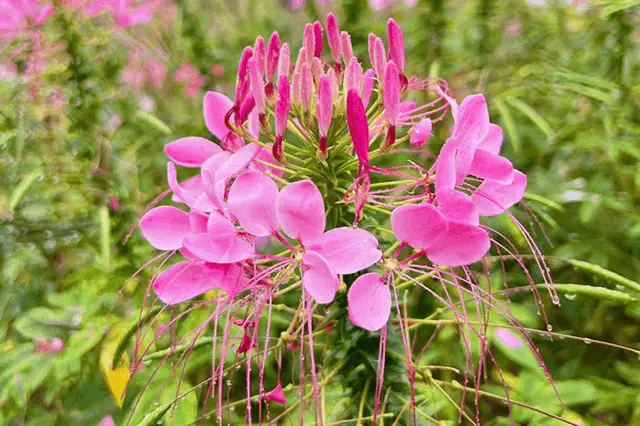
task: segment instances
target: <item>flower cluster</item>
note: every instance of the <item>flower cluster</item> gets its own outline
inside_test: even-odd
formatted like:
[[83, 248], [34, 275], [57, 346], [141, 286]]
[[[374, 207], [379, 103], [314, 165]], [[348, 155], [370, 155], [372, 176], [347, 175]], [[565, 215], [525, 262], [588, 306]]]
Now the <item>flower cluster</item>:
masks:
[[[150, 209], [138, 222], [144, 236], [155, 248], [185, 257], [163, 271], [152, 282], [157, 297], [169, 306], [183, 303], [215, 290], [214, 334], [219, 320], [226, 311], [221, 360], [225, 357], [233, 323], [243, 328], [236, 353], [248, 353], [247, 376], [250, 380], [251, 351], [258, 346], [257, 325], [279, 294], [301, 288], [300, 305], [293, 322], [300, 320], [300, 327], [285, 334], [287, 344], [308, 337], [316, 405], [318, 384], [313, 350], [314, 306], [332, 303], [340, 291], [347, 291], [348, 317], [355, 326], [372, 331], [381, 330], [382, 369], [387, 326], [394, 304], [407, 350], [410, 346], [395, 291], [396, 278], [425, 289], [446, 306], [476, 335], [483, 336], [478, 326], [471, 325], [446, 290], [449, 286], [498, 311], [512, 324], [518, 324], [499, 301], [477, 284], [468, 266], [484, 258], [493, 244], [500, 250], [515, 256], [515, 250], [481, 222], [480, 217], [500, 215], [523, 198], [528, 178], [500, 154], [503, 135], [499, 126], [491, 123], [484, 96], [471, 94], [458, 105], [443, 79], [409, 77], [406, 70], [403, 32], [393, 19], [388, 21], [387, 42], [374, 34], [369, 34], [369, 69], [354, 55], [349, 33], [340, 30], [336, 17], [330, 13], [324, 22], [308, 23], [295, 62], [289, 43], [282, 43], [277, 31], [266, 41], [260, 36], [239, 58], [234, 100], [219, 92], [207, 92], [203, 103], [204, 123], [220, 144], [201, 137], [185, 137], [167, 144], [168, 182], [174, 202], [186, 207], [163, 206]], [[434, 125], [444, 119], [450, 109], [455, 125], [434, 162], [426, 164], [428, 143]], [[260, 399], [286, 403], [281, 382], [272, 392], [264, 393], [260, 375]], [[218, 379], [218, 412], [221, 416], [223, 364], [214, 364], [214, 374]], [[445, 297], [416, 278], [430, 277], [444, 285]], [[380, 223], [397, 240], [380, 249]], [[179, 182], [176, 165], [197, 170], [194, 176]], [[538, 257], [537, 249], [525, 228], [512, 218]], [[376, 413], [382, 389], [382, 372], [376, 388]], [[268, 352], [265, 343], [264, 358], [257, 363], [263, 370]], [[247, 413], [251, 417], [251, 400], [248, 386]], [[411, 353], [406, 354], [412, 383]], [[367, 274], [353, 275], [372, 268]]]

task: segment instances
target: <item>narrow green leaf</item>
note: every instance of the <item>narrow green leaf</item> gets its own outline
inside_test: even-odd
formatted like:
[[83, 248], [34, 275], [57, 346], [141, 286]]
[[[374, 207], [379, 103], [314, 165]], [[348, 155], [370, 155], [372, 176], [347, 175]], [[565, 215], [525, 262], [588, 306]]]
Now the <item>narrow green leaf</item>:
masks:
[[513, 148], [514, 152], [519, 152], [521, 145], [520, 136], [510, 111], [509, 109], [501, 99], [495, 99], [495, 105], [500, 115], [504, 122], [505, 129], [508, 135]]
[[583, 261], [571, 259], [567, 262], [577, 268], [587, 272], [590, 272], [609, 281], [627, 288], [640, 292], [640, 283], [636, 282], [598, 265]]
[[556, 202], [540, 195], [528, 192], [525, 192], [524, 198], [529, 201], [533, 201], [544, 205], [560, 212], [564, 211], [564, 207]]
[[558, 292], [570, 295], [581, 295], [594, 298], [603, 299], [622, 304], [636, 302], [637, 299], [623, 292], [602, 287], [584, 285], [574, 284], [536, 284], [537, 288], [549, 289], [552, 288]]
[[511, 98], [506, 101], [513, 107], [531, 120], [548, 138], [554, 138], [554, 132], [548, 122], [540, 115], [530, 106], [524, 102], [519, 99], [515, 98]]
[[148, 125], [159, 132], [165, 135], [168, 135], [172, 133], [171, 129], [165, 122], [161, 120], [157, 117], [149, 113], [142, 111], [137, 111], [135, 117], [140, 121]]
[[15, 209], [31, 187], [36, 181], [42, 172], [40, 170], [36, 170], [23, 178], [13, 192], [10, 199], [9, 203], [9, 207], [10, 211], [14, 211]]

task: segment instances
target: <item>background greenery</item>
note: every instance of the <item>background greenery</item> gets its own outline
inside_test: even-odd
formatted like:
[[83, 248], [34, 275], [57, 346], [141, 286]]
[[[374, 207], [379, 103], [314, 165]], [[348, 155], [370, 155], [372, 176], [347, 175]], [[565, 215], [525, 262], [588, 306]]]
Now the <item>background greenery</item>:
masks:
[[[80, 19], [72, 10], [62, 9], [42, 29], [47, 49], [44, 70], [36, 75], [25, 73], [24, 56], [9, 54], [21, 44], [4, 42], [0, 62], [17, 68], [17, 74], [3, 73], [0, 82], [0, 425], [96, 425], [108, 414], [119, 424], [136, 424], [148, 413], [177, 397], [178, 376], [184, 376], [183, 391], [206, 379], [210, 371], [210, 351], [193, 352], [184, 372], [166, 363], [151, 381], [151, 366], [135, 375], [122, 402], [117, 396], [118, 374], [128, 376], [129, 345], [120, 365], [111, 364], [116, 347], [137, 320], [152, 271], [133, 274], [155, 255], [137, 231], [125, 245], [125, 237], [150, 201], [166, 189], [164, 143], [186, 135], [208, 136], [200, 113], [203, 90], [232, 91], [236, 62], [243, 46], [276, 30], [298, 50], [305, 21], [321, 19], [326, 10], [311, 3], [303, 10], [289, 11], [283, 1], [176, 1], [166, 19], [157, 16], [153, 23], [116, 31], [107, 17]], [[351, 32], [357, 53], [366, 62], [366, 35], [371, 31], [384, 35], [387, 16], [392, 14], [405, 30], [409, 74], [444, 76], [458, 99], [474, 91], [486, 93], [494, 120], [506, 130], [505, 155], [530, 176], [528, 203], [543, 225], [551, 245], [540, 231], [536, 237], [551, 265], [556, 282], [611, 288], [616, 297], [566, 293], [560, 308], [546, 303], [553, 331], [589, 339], [533, 337], [553, 375], [567, 407], [564, 411], [528, 350], [511, 350], [492, 337], [511, 397], [586, 425], [640, 425], [640, 359], [636, 353], [594, 342], [598, 340], [640, 350], [640, 303], [636, 302], [640, 269], [640, 14], [637, 1], [598, 0], [575, 7], [562, 1], [530, 2], [518, 0], [420, 0], [414, 9], [398, 5], [382, 12], [370, 11], [363, 0], [344, 0], [329, 7], [339, 15], [341, 27]], [[134, 46], [164, 62], [169, 70], [164, 87], [133, 90], [120, 80]], [[333, 421], [356, 417], [363, 377], [339, 374], [327, 398]], [[445, 328], [424, 357], [425, 364], [464, 367], [464, 355], [454, 328]], [[422, 386], [417, 397], [421, 412], [454, 425], [459, 413], [435, 386]], [[203, 414], [202, 391], [190, 393], [163, 422], [184, 426]], [[171, 75], [185, 63], [193, 64], [205, 81], [198, 95], [190, 99]], [[526, 327], [544, 328], [530, 297], [514, 295], [510, 306]], [[485, 400], [481, 410], [486, 424], [509, 424], [508, 409], [492, 400]], [[545, 425], [559, 422], [515, 406], [512, 416], [517, 424]], [[434, 303], [426, 295], [413, 292], [410, 303], [415, 317], [433, 313]], [[61, 337], [66, 347], [60, 352], [38, 353], [36, 339]], [[377, 339], [354, 333], [353, 342], [344, 342], [342, 356], [367, 341], [377, 349]], [[492, 222], [523, 248], [524, 242], [506, 221]], [[491, 371], [486, 391], [504, 394], [495, 371]], [[519, 273], [508, 270], [510, 286], [526, 285]], [[286, 327], [287, 317], [276, 314], [275, 327]], [[436, 126], [436, 138], [446, 138], [446, 126]], [[205, 313], [197, 313], [189, 319], [192, 329]], [[267, 383], [274, 384], [275, 366], [270, 366]], [[223, 75], [212, 75], [213, 65], [225, 67]], [[231, 423], [242, 424], [242, 405]], [[154, 345], [159, 351], [169, 343], [161, 339]], [[449, 390], [457, 401], [460, 393]]]

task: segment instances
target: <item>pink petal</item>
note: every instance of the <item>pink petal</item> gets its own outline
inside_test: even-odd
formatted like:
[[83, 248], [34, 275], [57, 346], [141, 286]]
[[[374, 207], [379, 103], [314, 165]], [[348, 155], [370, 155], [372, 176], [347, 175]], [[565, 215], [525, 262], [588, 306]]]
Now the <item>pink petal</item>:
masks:
[[372, 234], [359, 228], [341, 227], [329, 231], [325, 233], [308, 246], [308, 249], [318, 253], [329, 263], [336, 273], [341, 274], [350, 274], [358, 272], [367, 268], [376, 263], [382, 257], [382, 253], [378, 246], [378, 242]]
[[317, 303], [322, 304], [330, 303], [334, 299], [339, 287], [339, 279], [336, 273], [322, 256], [312, 251], [307, 251], [303, 260], [303, 268], [308, 268], [303, 274], [303, 284], [305, 289]]
[[209, 218], [207, 225], [207, 232], [188, 235], [184, 241], [184, 245], [190, 254], [206, 262], [221, 263], [233, 263], [248, 259], [253, 256], [254, 252], [253, 246], [250, 243], [239, 237], [238, 233], [233, 223], [221, 215], [216, 213], [212, 213]]
[[225, 117], [228, 112], [233, 106], [233, 102], [228, 97], [221, 93], [209, 91], [205, 95], [203, 105], [205, 123], [210, 132], [220, 140], [224, 139], [230, 131], [225, 122]]
[[153, 285], [154, 290], [159, 299], [169, 305], [177, 304], [193, 298], [219, 287], [224, 278], [227, 271], [230, 265], [219, 265], [190, 262], [180, 262], [170, 267], [161, 274], [155, 281]]
[[228, 197], [228, 206], [231, 212], [236, 218], [244, 230], [255, 236], [262, 237], [271, 235], [277, 230], [276, 203], [278, 195], [278, 188], [274, 181], [263, 173], [256, 171], [248, 171], [239, 176], [231, 186]]
[[175, 166], [172, 162], [169, 162], [167, 172], [169, 185], [174, 194], [172, 198], [173, 201], [183, 203], [190, 207], [192, 207], [205, 190], [201, 176], [195, 176], [186, 180], [180, 184], [177, 181], [177, 172]]
[[202, 180], [206, 194], [211, 202], [219, 209], [222, 210], [224, 206], [222, 198], [223, 197], [216, 192], [216, 186], [215, 173], [221, 165], [229, 159], [232, 155], [230, 152], [224, 151], [211, 157], [201, 165], [201, 174]]
[[192, 210], [189, 213], [190, 230], [195, 233], [199, 233], [206, 232], [207, 228], [207, 223], [209, 218], [208, 215], [198, 212], [200, 211]]
[[497, 155], [500, 153], [501, 148], [503, 140], [503, 132], [500, 126], [494, 124], [490, 124], [489, 129], [486, 135], [478, 146], [481, 149]]
[[484, 179], [497, 182], [505, 185], [511, 183], [514, 177], [514, 168], [510, 161], [506, 158], [496, 154], [491, 153], [481, 149], [477, 149], [468, 173]]
[[304, 180], [292, 183], [283, 188], [279, 195], [277, 202], [277, 215], [279, 223], [284, 231], [289, 237], [304, 242], [310, 242], [321, 236], [325, 227], [325, 210], [322, 195], [316, 185], [311, 180]]
[[428, 258], [435, 264], [447, 266], [457, 266], [468, 265], [476, 262], [482, 258], [488, 251], [490, 247], [490, 240], [487, 232], [479, 227], [455, 223], [451, 222], [447, 233], [432, 247], [426, 250]]
[[208, 262], [223, 264], [236, 263], [251, 258], [254, 254], [253, 246], [251, 244], [237, 236], [233, 238], [228, 238], [228, 236], [213, 238], [210, 233], [189, 234], [184, 240], [184, 244], [189, 253], [201, 260]]
[[480, 94], [467, 96], [461, 104], [454, 126], [452, 140], [455, 140], [458, 151], [456, 158], [456, 164], [457, 184], [461, 184], [464, 180], [470, 169], [477, 148], [487, 134], [489, 129], [489, 117], [488, 110], [484, 96]]
[[286, 397], [283, 390], [282, 385], [279, 381], [278, 385], [272, 390], [264, 395], [264, 398], [268, 401], [283, 405], [286, 405]]
[[467, 139], [476, 146], [486, 136], [489, 129], [489, 116], [488, 109], [485, 98], [482, 94], [475, 94], [466, 97], [462, 102], [459, 107], [453, 130], [453, 135], [458, 138]]
[[448, 221], [475, 226], [479, 226], [479, 214], [476, 206], [470, 196], [461, 192], [451, 189], [444, 189], [436, 193], [440, 211]]
[[154, 247], [161, 250], [176, 250], [182, 247], [184, 238], [191, 232], [189, 220], [189, 215], [185, 212], [172, 206], [162, 206], [149, 210], [140, 220], [139, 225], [144, 236], [149, 242]]
[[455, 141], [449, 139], [443, 146], [438, 156], [436, 164], [436, 173], [435, 182], [436, 194], [442, 189], [453, 189], [456, 185], [456, 167], [455, 160], [456, 148]]
[[219, 166], [214, 175], [215, 185], [215, 192], [220, 200], [224, 198], [224, 191], [230, 179], [243, 172], [256, 157], [262, 148], [253, 142], [244, 146], [233, 154]]
[[167, 144], [164, 149], [167, 156], [176, 164], [186, 167], [200, 167], [202, 163], [212, 156], [222, 151], [220, 147], [207, 139], [199, 137], [185, 137], [173, 141]]
[[394, 210], [391, 217], [392, 230], [399, 241], [409, 244], [412, 247], [418, 249], [426, 249], [435, 245], [446, 233], [448, 229], [448, 225], [446, 220], [440, 211], [430, 204], [409, 204], [398, 207]]
[[377, 273], [368, 273], [359, 277], [351, 286], [348, 292], [348, 307], [349, 317], [352, 323], [357, 326], [370, 331], [377, 331], [386, 325], [389, 319], [391, 311], [391, 296], [389, 287], [384, 284], [381, 276]]
[[524, 195], [527, 184], [527, 177], [522, 172], [515, 170], [512, 183], [505, 185], [496, 182], [488, 181], [483, 182], [476, 190], [472, 196], [472, 198], [478, 209], [481, 216], [494, 216], [502, 213], [513, 205], [519, 202]]
[[263, 173], [267, 173], [273, 176], [281, 177], [284, 175], [284, 171], [275, 167], [277, 164], [277, 162], [273, 156], [272, 151], [273, 150], [262, 147], [261, 149], [256, 157], [256, 160], [260, 160], [260, 162], [256, 161], [252, 162], [248, 168], [259, 171]]

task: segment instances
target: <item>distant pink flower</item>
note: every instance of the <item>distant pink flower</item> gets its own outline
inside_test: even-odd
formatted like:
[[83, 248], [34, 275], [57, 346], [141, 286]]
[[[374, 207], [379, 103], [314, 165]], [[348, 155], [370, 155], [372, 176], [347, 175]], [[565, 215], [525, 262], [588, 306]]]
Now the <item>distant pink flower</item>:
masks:
[[192, 65], [188, 63], [184, 63], [174, 74], [174, 81], [181, 83], [186, 83], [185, 92], [187, 97], [191, 98], [195, 97], [200, 89], [204, 83], [203, 79], [196, 68]]
[[213, 75], [217, 77], [223, 77], [224, 75], [225, 70], [224, 66], [220, 65], [213, 65], [211, 69], [212, 76]]
[[41, 339], [36, 339], [37, 349], [36, 347], [36, 352], [59, 352], [63, 350], [65, 346], [65, 344], [63, 340], [59, 338], [55, 338], [48, 340], [43, 338]]
[[116, 425], [111, 415], [107, 415], [109, 416], [104, 417], [98, 426], [116, 426]]
[[54, 10], [53, 5], [49, 2], [38, 0], [26, 0], [22, 1], [8, 0], [0, 0], [0, 39], [7, 38], [11, 40], [21, 36], [27, 35], [34, 31], [46, 21], [51, 15]]
[[505, 328], [496, 328], [495, 333], [496, 337], [507, 347], [513, 349], [518, 349], [522, 347], [523, 343], [521, 339], [517, 334], [510, 330]]
[[107, 13], [113, 16], [117, 27], [123, 28], [151, 22], [157, 9], [163, 7], [163, 0], [158, 0], [68, 0], [66, 5], [82, 11], [88, 16], [95, 16], [103, 13]]

